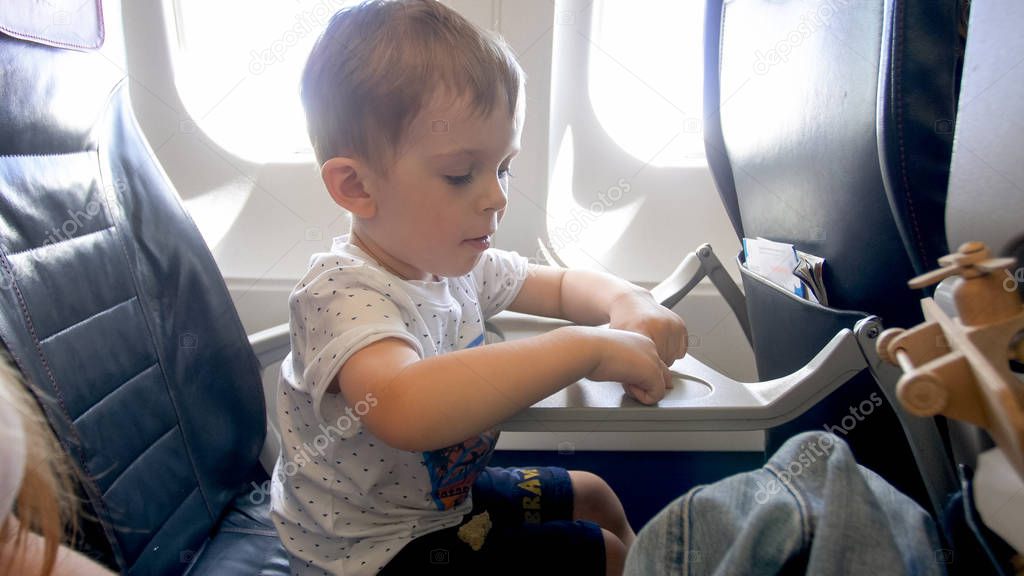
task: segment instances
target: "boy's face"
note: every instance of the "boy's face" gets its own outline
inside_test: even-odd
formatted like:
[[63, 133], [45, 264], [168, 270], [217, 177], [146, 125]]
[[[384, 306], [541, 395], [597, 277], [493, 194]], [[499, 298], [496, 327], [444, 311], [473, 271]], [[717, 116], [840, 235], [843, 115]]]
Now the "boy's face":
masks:
[[431, 274], [450, 277], [467, 274], [489, 246], [507, 203], [509, 164], [519, 150], [524, 115], [521, 104], [514, 119], [509, 115], [507, 102], [499, 102], [486, 117], [474, 115], [466, 104], [438, 98], [424, 108], [412, 124], [387, 175], [376, 177], [375, 196], [377, 209], [374, 217], [362, 223], [378, 248], [376, 255], [397, 272], [410, 279], [426, 279]]

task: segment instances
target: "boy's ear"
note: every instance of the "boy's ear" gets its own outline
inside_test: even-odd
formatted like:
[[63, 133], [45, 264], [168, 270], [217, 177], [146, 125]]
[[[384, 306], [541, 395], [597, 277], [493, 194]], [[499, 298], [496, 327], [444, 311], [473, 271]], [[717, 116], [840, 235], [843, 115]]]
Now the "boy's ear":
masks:
[[372, 186], [368, 186], [370, 173], [369, 168], [360, 160], [348, 157], [335, 157], [326, 161], [321, 168], [321, 175], [324, 183], [330, 195], [334, 201], [357, 217], [364, 219], [372, 218], [376, 211], [376, 204], [375, 199], [371, 193]]

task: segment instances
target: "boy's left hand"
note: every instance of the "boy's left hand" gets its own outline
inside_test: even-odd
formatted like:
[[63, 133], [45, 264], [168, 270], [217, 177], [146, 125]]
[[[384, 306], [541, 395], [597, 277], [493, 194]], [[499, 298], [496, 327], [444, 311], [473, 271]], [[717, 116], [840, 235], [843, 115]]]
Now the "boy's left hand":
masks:
[[649, 291], [638, 291], [625, 294], [614, 300], [609, 311], [610, 328], [632, 331], [646, 336], [654, 342], [661, 360], [667, 365], [684, 356], [688, 347], [688, 334], [684, 321], [675, 313], [656, 302]]

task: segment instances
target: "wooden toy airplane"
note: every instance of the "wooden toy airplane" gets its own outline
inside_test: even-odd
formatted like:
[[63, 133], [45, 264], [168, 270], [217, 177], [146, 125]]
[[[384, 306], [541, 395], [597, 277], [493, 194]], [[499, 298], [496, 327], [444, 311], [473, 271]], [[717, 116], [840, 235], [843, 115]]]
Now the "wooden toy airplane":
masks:
[[876, 344], [880, 357], [893, 364], [898, 364], [904, 372], [897, 385], [897, 397], [908, 411], [919, 416], [941, 415], [968, 422], [985, 429], [1004, 453], [1020, 477], [1024, 480], [1024, 385], [1008, 367], [1011, 360], [1024, 361], [1024, 308], [1015, 282], [1006, 287], [1007, 270], [1015, 264], [1014, 258], [992, 258], [986, 244], [979, 242], [967, 242], [957, 252], [938, 259], [944, 267], [916, 277], [909, 282], [910, 287], [919, 289], [955, 275], [962, 277], [952, 289], [958, 316], [950, 318], [931, 297], [920, 301], [926, 322], [909, 329], [892, 328], [884, 331]]

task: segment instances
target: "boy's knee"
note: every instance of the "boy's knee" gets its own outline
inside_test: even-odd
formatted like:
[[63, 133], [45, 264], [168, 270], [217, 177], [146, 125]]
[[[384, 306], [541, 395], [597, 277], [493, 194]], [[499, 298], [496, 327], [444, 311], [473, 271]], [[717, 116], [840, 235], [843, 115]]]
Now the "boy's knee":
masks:
[[590, 472], [584, 471], [568, 471], [572, 483], [574, 498], [574, 509], [577, 513], [581, 512], [606, 509], [610, 506], [619, 506], [618, 499], [611, 487], [600, 477]]
[[605, 529], [601, 529], [604, 540], [606, 564], [606, 575], [611, 576], [618, 576], [623, 573], [624, 565], [627, 552], [627, 548], [615, 534]]

